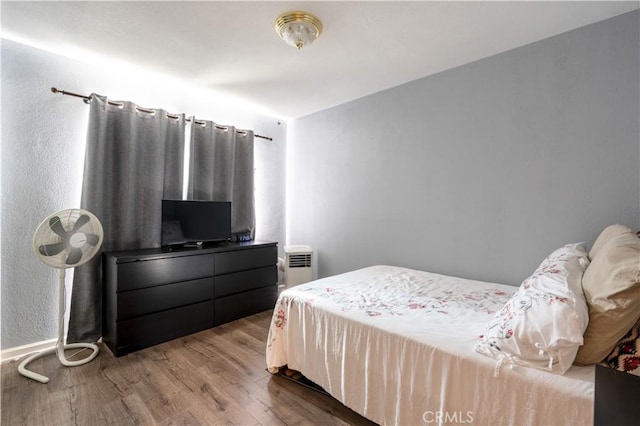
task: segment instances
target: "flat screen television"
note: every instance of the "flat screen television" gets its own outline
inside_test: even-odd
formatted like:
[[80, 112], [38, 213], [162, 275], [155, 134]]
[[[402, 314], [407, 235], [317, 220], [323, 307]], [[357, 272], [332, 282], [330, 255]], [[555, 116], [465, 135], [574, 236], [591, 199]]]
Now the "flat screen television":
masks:
[[228, 241], [231, 237], [231, 202], [215, 201], [171, 200], [164, 199], [162, 203], [162, 246], [181, 245], [192, 245]]

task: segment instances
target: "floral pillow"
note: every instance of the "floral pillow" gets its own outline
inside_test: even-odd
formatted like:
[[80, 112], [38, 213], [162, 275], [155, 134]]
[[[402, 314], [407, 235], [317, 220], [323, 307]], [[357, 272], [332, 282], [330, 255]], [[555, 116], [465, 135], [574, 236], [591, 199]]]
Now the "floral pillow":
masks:
[[605, 360], [605, 362], [609, 367], [636, 375], [640, 376], [640, 319], [616, 345], [612, 351]]
[[524, 280], [517, 292], [494, 317], [474, 348], [477, 352], [498, 359], [496, 374], [499, 374], [500, 367], [504, 362], [536, 368], [562, 374], [572, 365], [579, 346], [583, 343], [583, 334], [588, 323], [588, 310], [581, 285], [582, 274], [590, 262], [583, 244], [570, 244], [556, 250], [545, 259], [530, 277]]

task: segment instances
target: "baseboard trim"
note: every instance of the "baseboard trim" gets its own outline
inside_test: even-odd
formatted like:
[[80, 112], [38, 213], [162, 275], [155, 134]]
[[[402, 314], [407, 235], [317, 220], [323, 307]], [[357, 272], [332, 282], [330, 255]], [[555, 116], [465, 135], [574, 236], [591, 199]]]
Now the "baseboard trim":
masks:
[[31, 353], [49, 349], [54, 348], [57, 342], [57, 338], [47, 340], [33, 343], [1, 351], [0, 354], [0, 362], [8, 361], [19, 358]]

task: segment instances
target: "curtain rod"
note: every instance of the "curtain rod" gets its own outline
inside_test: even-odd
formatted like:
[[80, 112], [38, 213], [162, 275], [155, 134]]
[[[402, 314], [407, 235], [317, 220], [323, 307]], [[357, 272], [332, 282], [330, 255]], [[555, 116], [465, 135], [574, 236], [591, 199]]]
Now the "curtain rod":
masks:
[[[51, 87], [51, 92], [74, 97], [81, 98], [86, 104], [90, 104], [91, 97], [63, 90], [60, 90], [54, 87]], [[148, 113], [152, 113], [156, 112], [153, 110], [136, 106], [136, 109], [139, 111]], [[258, 134], [254, 134], [254, 137], [268, 140], [273, 141], [272, 137], [263, 136]], [[122, 106], [122, 104], [117, 102], [112, 101], [108, 101], [109, 104], [115, 106]], [[204, 125], [206, 121], [197, 120], [193, 119], [195, 124]], [[177, 119], [179, 116], [174, 114], [166, 113], [169, 118]], [[223, 126], [216, 125], [216, 128], [223, 130], [226, 130], [227, 128]], [[238, 133], [247, 133], [241, 130], [237, 130]], [[186, 121], [192, 121], [192, 118], [187, 118]]]

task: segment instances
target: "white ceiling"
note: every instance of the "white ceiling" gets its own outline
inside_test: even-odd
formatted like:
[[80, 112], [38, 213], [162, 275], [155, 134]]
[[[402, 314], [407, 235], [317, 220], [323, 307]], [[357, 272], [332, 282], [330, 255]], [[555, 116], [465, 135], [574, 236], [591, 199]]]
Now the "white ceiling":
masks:
[[[542, 2], [428, 1], [332, 1], [310, 2], [289, 1], [129, 2], [1, 2], [2, 37], [60, 53], [85, 51], [99, 53], [103, 59], [133, 63], [154, 72], [179, 78], [188, 83], [227, 93], [256, 104], [282, 118], [299, 117], [382, 90], [639, 8], [640, 2], [592, 1]], [[313, 45], [298, 51], [282, 42], [274, 32], [274, 20], [283, 12], [297, 9], [311, 12], [323, 20], [324, 32]]]

